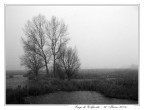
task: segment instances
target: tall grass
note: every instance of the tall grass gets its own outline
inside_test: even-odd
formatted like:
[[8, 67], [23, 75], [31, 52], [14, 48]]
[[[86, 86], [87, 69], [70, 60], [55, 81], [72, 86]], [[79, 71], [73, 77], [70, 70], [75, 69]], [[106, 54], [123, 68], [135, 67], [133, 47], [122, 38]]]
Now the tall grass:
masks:
[[37, 80], [38, 81], [32, 81], [35, 83], [31, 86], [22, 88], [20, 86], [16, 89], [7, 89], [6, 92], [6, 102], [7, 104], [16, 103], [26, 103], [24, 99], [29, 96], [36, 96], [51, 93], [59, 91], [65, 91], [69, 92], [74, 91], [94, 91], [102, 93], [103, 95], [107, 97], [118, 98], [130, 99], [134, 100], [138, 100], [138, 75], [137, 71], [131, 70], [124, 70], [126, 71], [120, 70], [122, 71], [119, 70], [115, 71], [114, 71], [109, 74], [107, 73], [106, 75], [105, 73], [101, 74], [86, 74], [82, 75], [82, 73], [75, 75], [70, 81], [66, 80], [54, 79], [49, 79], [48, 77], [44, 76], [39, 76]]

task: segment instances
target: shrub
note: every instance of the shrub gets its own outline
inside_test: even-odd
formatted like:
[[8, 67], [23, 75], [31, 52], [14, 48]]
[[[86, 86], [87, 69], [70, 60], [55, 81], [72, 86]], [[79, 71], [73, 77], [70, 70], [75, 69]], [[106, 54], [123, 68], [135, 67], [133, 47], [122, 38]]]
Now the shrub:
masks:
[[13, 75], [9, 75], [9, 78], [13, 78], [15, 76]]

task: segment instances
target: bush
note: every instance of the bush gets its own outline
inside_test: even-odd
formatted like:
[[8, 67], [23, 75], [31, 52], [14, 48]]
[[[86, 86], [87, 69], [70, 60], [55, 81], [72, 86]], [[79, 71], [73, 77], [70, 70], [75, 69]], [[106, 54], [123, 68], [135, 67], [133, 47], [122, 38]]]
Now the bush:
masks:
[[28, 77], [29, 75], [28, 74], [24, 74], [23, 77]]
[[9, 75], [9, 78], [13, 78], [15, 76], [13, 75]]

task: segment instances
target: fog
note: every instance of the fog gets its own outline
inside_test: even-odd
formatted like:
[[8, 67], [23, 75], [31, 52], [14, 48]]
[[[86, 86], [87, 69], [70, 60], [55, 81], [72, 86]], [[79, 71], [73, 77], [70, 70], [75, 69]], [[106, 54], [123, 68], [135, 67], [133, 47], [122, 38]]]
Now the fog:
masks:
[[59, 18], [59, 19], [63, 19], [66, 24], [68, 25], [68, 29], [69, 35], [70, 40], [68, 45], [77, 48], [81, 64], [81, 68], [84, 69], [108, 68], [126, 68], [134, 65], [138, 65], [138, 55], [139, 57], [138, 50], [138, 6], [11, 6], [7, 5], [5, 8], [5, 37], [5, 48], [6, 70], [17, 70], [24, 69], [20, 64], [20, 56], [24, 54], [21, 39], [21, 37], [25, 37], [22, 29], [28, 20], [32, 20], [33, 17], [41, 14], [45, 16], [49, 21], [53, 15]]

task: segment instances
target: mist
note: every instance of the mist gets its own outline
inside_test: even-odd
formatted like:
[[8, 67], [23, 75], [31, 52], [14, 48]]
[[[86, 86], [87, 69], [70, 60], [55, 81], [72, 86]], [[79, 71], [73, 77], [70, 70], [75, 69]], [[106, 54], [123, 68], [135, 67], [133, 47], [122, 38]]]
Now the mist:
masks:
[[20, 56], [24, 53], [22, 44], [21, 37], [25, 37], [23, 30], [22, 30], [28, 20], [32, 20], [33, 17], [41, 14], [45, 16], [49, 21], [52, 16], [55, 16], [60, 19], [63, 19], [66, 24], [68, 25], [68, 29], [69, 35], [70, 40], [68, 45], [77, 48], [78, 54], [81, 64], [81, 69], [86, 69], [109, 68], [127, 68], [138, 64], [138, 55], [139, 57], [138, 48], [138, 10], [138, 6], [12, 6], [7, 5], [5, 8], [5, 37], [5, 48], [6, 70], [19, 70], [24, 69], [20, 64]]

